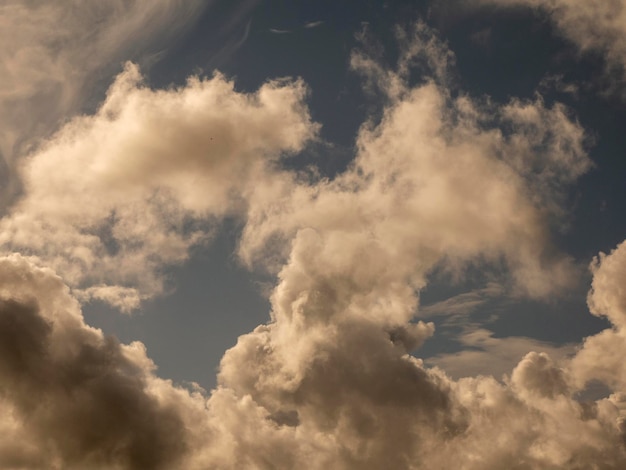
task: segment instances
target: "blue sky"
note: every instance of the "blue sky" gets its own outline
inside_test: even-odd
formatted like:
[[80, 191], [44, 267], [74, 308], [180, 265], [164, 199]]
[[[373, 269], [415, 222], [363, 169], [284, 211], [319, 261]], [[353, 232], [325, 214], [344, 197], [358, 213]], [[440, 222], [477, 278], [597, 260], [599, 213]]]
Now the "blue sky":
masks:
[[[307, 1], [249, 0], [104, 2], [100, 5], [11, 1], [0, 12], [0, 153], [2, 157], [0, 292], [0, 407], [9, 418], [0, 421], [0, 432], [11, 436], [0, 450], [0, 468], [40, 468], [45, 461], [57, 468], [381, 468], [588, 468], [618, 468], [626, 462], [624, 437], [626, 370], [619, 359], [626, 350], [626, 158], [626, 3], [553, 0]], [[54, 434], [67, 421], [67, 439]]]

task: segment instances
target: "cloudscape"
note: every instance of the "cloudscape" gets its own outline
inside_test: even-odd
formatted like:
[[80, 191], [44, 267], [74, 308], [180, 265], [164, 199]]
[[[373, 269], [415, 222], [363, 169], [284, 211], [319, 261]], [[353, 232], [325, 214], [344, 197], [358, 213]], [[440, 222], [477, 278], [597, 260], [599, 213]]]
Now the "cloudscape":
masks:
[[626, 145], [626, 1], [523, 0], [323, 1], [236, 0], [105, 0], [97, 2], [7, 0], [0, 11], [0, 469], [234, 469], [465, 469], [626, 469]]

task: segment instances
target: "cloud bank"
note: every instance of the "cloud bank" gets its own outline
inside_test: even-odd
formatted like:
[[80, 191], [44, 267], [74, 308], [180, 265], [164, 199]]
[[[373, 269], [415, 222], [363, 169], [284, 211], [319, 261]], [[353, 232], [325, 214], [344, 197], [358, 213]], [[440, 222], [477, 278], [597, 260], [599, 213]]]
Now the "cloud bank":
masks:
[[[138, 68], [131, 64], [118, 76], [96, 114], [75, 118], [28, 156], [21, 168], [25, 192], [1, 221], [4, 255], [0, 260], [0, 411], [0, 463], [7, 468], [104, 468], [269, 469], [274, 468], [397, 469], [612, 469], [626, 466], [624, 368], [614, 353], [624, 349], [626, 244], [594, 262], [590, 312], [608, 318], [614, 326], [586, 340], [574, 356], [557, 361], [543, 352], [528, 352], [502, 382], [486, 375], [453, 380], [441, 368], [427, 367], [416, 357], [423, 342], [435, 333], [434, 324], [420, 321], [419, 296], [434, 269], [443, 269], [461, 278], [471, 266], [491, 271], [509, 295], [546, 298], [569, 286], [576, 274], [574, 263], [551, 243], [551, 225], [564, 214], [563, 197], [568, 187], [591, 165], [583, 146], [584, 131], [563, 105], [548, 106], [540, 99], [499, 104], [466, 95], [448, 84], [453, 55], [423, 23], [397, 32], [403, 52], [394, 68], [385, 68], [364, 49], [353, 54], [351, 64], [384, 104], [380, 118], [367, 120], [358, 132], [354, 163], [333, 179], [282, 169], [280, 157], [300, 151], [318, 130], [305, 107], [306, 87], [299, 81], [272, 81], [252, 94], [239, 93], [225, 77], [193, 78], [179, 89], [152, 90], [142, 85]], [[83, 323], [79, 301], [97, 297], [127, 310], [162, 290], [162, 269], [185, 259], [190, 247], [206, 239], [220, 217], [238, 217], [243, 226], [238, 255], [250, 266], [262, 266], [276, 275], [270, 321], [244, 336], [223, 356], [215, 391], [184, 390], [158, 377], [142, 343], [122, 344]], [[611, 395], [590, 403], [576, 399], [592, 379], [606, 384]], [[425, 71], [417, 85], [409, 82], [414, 67]]]

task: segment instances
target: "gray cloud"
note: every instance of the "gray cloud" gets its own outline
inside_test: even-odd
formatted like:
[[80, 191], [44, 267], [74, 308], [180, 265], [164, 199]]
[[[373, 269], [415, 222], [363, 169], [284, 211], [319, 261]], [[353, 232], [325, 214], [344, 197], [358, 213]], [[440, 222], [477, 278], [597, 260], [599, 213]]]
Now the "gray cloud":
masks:
[[[77, 304], [61, 281], [50, 271], [37, 268], [20, 256], [0, 259], [0, 274], [5, 282], [0, 303], [0, 407], [4, 410], [2, 420], [18, 420], [28, 441], [7, 443], [0, 458], [5, 462], [13, 458], [18, 468], [40, 468], [42, 460], [48, 462], [49, 468], [122, 468], [126, 469], [171, 468], [178, 465], [188, 449], [188, 426], [183, 419], [181, 403], [166, 396], [172, 385], [156, 380], [152, 374], [154, 366], [145, 356], [142, 344], [123, 345], [84, 324]], [[37, 458], [30, 458], [33, 445], [37, 447]]]

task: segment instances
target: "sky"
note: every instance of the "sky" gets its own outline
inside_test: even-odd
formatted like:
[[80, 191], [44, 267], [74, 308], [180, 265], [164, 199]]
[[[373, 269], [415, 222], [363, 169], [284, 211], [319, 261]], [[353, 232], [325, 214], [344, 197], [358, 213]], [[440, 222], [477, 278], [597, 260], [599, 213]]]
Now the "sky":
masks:
[[137, 0], [6, 0], [0, 4], [0, 436], [0, 469], [419, 469], [616, 469], [626, 465], [626, 252], [626, 0], [425, 0], [421, 1]]

